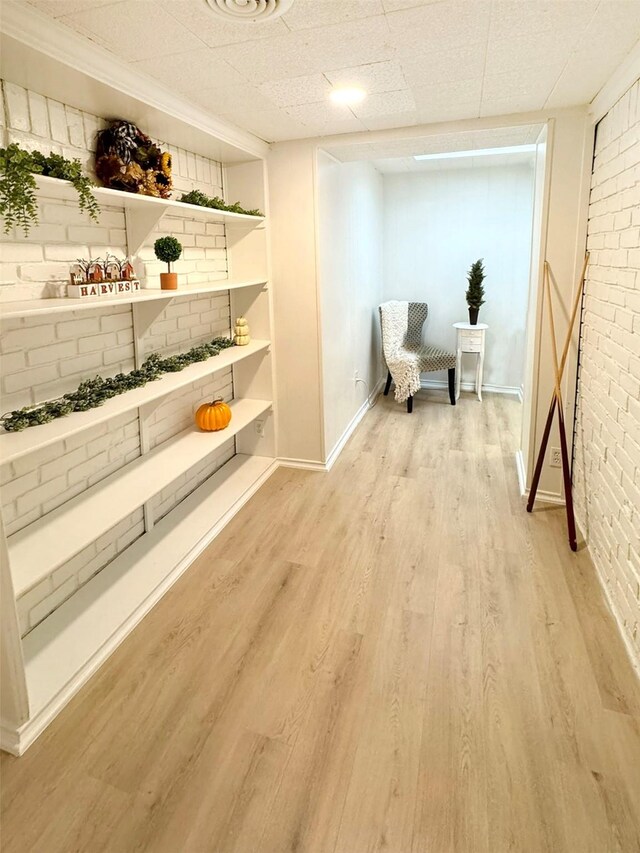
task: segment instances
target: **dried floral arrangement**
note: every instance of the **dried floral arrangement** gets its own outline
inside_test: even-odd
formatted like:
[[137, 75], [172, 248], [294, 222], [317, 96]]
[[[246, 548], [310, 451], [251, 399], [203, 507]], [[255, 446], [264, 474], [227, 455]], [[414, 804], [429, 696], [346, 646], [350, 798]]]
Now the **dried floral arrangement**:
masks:
[[263, 216], [263, 213], [257, 209], [243, 209], [238, 202], [228, 205], [220, 198], [216, 196], [210, 197], [198, 190], [195, 189], [183, 195], [177, 200], [183, 203], [212, 208], [230, 212], [254, 216]]
[[145, 134], [132, 123], [122, 120], [112, 121], [110, 127], [98, 133], [96, 153], [96, 174], [100, 181], [108, 188], [162, 198], [169, 198], [172, 186], [171, 171], [171, 154], [163, 151]]
[[57, 399], [31, 407], [26, 407], [4, 415], [0, 420], [5, 430], [9, 432], [20, 431], [26, 428], [46, 423], [74, 412], [85, 411], [102, 405], [106, 400], [130, 390], [144, 386], [147, 382], [157, 380], [165, 373], [178, 372], [192, 364], [204, 361], [219, 354], [223, 350], [234, 345], [232, 340], [222, 337], [216, 337], [210, 342], [199, 345], [184, 353], [164, 358], [157, 354], [153, 354], [147, 358], [140, 369], [136, 369], [126, 374], [120, 373], [111, 378], [104, 379], [98, 376], [93, 379], [83, 381], [75, 391], [68, 393]]
[[99, 221], [100, 208], [92, 192], [93, 184], [83, 171], [81, 162], [77, 159], [71, 160], [57, 154], [45, 155], [38, 151], [28, 151], [13, 143], [5, 148], [0, 148], [0, 214], [4, 219], [4, 230], [6, 234], [14, 226], [22, 228], [26, 237], [32, 226], [38, 224], [37, 186], [34, 175], [39, 174], [68, 181], [72, 184], [78, 194], [79, 208], [86, 212], [95, 223]]

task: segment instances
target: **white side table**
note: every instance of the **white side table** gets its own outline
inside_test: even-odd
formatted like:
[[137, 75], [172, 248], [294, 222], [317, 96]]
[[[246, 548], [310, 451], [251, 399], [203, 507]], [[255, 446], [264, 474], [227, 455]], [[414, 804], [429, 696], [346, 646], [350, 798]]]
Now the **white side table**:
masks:
[[482, 386], [485, 344], [485, 332], [489, 328], [487, 324], [472, 325], [468, 323], [461, 322], [453, 324], [457, 334], [456, 357], [456, 387], [455, 398], [458, 399], [460, 395], [462, 353], [477, 353], [476, 378], [476, 392], [478, 399], [482, 402]]

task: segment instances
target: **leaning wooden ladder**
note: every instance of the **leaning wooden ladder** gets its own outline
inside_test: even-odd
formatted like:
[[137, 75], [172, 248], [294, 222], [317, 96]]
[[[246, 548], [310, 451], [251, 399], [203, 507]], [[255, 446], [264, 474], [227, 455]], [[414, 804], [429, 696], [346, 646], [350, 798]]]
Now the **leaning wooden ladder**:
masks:
[[547, 299], [555, 377], [555, 382], [548, 414], [537, 459], [526, 511], [532, 512], [536, 496], [556, 407], [558, 412], [561, 454], [569, 544], [572, 551], [577, 551], [577, 544], [572, 492], [571, 468], [568, 454], [561, 383], [568, 354], [578, 309], [583, 294], [585, 277], [589, 256], [587, 251], [584, 261], [581, 275], [576, 292], [561, 358], [559, 363], [557, 348], [550, 279], [551, 275], [548, 262], [544, 261], [543, 286], [543, 296]]

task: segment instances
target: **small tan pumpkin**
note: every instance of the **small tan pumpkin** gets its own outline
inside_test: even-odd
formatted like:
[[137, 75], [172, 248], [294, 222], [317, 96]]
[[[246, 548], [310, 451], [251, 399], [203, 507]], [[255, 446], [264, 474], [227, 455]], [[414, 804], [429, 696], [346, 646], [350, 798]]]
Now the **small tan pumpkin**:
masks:
[[242, 346], [250, 344], [250, 334], [247, 320], [243, 317], [238, 317], [235, 322], [234, 333], [234, 342], [236, 346]]
[[221, 399], [217, 399], [209, 403], [203, 404], [198, 409], [195, 415], [195, 421], [197, 426], [204, 431], [216, 431], [224, 429], [229, 425], [232, 415], [230, 407]]

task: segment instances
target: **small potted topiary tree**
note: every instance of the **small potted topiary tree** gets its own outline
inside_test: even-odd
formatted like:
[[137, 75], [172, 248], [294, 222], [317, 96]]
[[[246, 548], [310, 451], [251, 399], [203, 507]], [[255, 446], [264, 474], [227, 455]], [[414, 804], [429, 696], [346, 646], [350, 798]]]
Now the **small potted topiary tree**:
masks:
[[468, 283], [468, 288], [466, 292], [466, 299], [469, 310], [469, 321], [471, 325], [477, 325], [479, 308], [484, 304], [484, 298], [485, 293], [483, 283], [485, 276], [483, 264], [483, 259], [479, 259], [471, 265], [470, 269], [467, 275]]
[[171, 271], [171, 263], [177, 261], [181, 255], [183, 246], [175, 237], [170, 236], [167, 236], [156, 239], [154, 246], [155, 256], [161, 261], [167, 263], [168, 273], [160, 273], [161, 289], [177, 289], [178, 285], [177, 273]]

